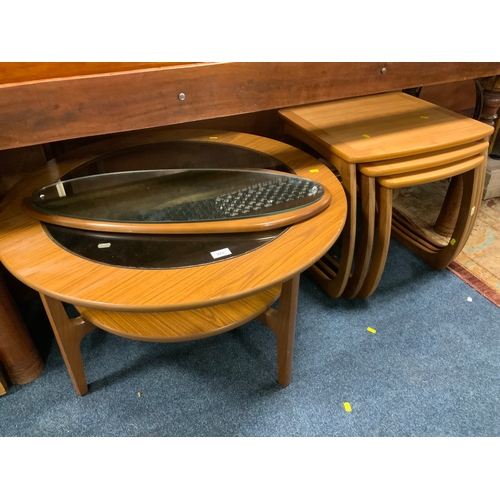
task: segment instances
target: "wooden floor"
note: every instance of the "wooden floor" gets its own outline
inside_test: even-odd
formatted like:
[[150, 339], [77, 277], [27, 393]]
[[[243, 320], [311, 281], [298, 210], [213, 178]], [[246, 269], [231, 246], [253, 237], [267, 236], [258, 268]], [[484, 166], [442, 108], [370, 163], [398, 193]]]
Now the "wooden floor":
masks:
[[[476, 225], [465, 247], [451, 268], [465, 280], [495, 303], [500, 307], [500, 198], [492, 198], [484, 201], [477, 219]], [[458, 270], [457, 266], [463, 268]], [[473, 276], [468, 276], [469, 272]]]

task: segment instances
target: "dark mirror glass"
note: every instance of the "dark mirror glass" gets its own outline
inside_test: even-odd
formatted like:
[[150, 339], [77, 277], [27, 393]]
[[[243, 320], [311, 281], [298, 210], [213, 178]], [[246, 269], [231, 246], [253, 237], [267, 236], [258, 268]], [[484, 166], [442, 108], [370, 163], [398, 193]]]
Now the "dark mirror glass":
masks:
[[48, 224], [43, 224], [44, 229], [52, 240], [65, 249], [84, 258], [107, 265], [140, 269], [169, 269], [211, 264], [240, 256], [256, 249], [272, 241], [285, 232], [287, 228], [256, 232], [223, 234], [179, 235], [106, 233], [76, 229]]

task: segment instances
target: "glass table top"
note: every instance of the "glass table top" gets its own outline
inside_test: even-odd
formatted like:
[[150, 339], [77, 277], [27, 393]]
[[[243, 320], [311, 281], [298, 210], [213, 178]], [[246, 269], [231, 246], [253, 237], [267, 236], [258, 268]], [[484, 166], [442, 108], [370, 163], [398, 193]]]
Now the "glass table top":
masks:
[[112, 222], [137, 222], [149, 224], [180, 222], [200, 222], [257, 217], [285, 212], [313, 204], [324, 196], [324, 188], [314, 181], [291, 175], [264, 170], [202, 169], [168, 170], [144, 170], [101, 174], [61, 181], [38, 190], [31, 196], [31, 203], [35, 209], [46, 214], [76, 219]]
[[[41, 220], [45, 232], [54, 242], [68, 251], [90, 260], [113, 266], [142, 269], [166, 269], [204, 265], [232, 258], [254, 250], [276, 239], [288, 229], [289, 225], [286, 221], [282, 226], [265, 229], [230, 232], [221, 231], [199, 234], [190, 233], [188, 229], [172, 234], [147, 229], [142, 232], [134, 232], [133, 228], [139, 225], [149, 228], [219, 221], [240, 221], [253, 218], [276, 217], [322, 202], [325, 198], [325, 190], [321, 184], [294, 175], [289, 167], [274, 157], [246, 147], [225, 143], [180, 140], [140, 145], [107, 153], [79, 165], [55, 183], [37, 190], [26, 203], [30, 206], [30, 214]], [[110, 231], [71, 225], [75, 220], [131, 224], [131, 231]]]

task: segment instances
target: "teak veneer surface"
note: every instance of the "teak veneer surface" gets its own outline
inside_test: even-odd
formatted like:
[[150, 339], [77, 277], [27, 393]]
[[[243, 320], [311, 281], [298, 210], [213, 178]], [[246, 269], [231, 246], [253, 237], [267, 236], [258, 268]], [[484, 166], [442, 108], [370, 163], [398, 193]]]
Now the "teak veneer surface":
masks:
[[356, 163], [373, 162], [433, 152], [483, 139], [491, 135], [494, 130], [490, 126], [401, 92], [389, 93], [342, 100], [290, 109], [280, 110], [281, 116], [295, 127], [300, 127], [306, 135], [310, 135], [332, 153], [349, 162]]
[[[7, 269], [24, 283], [43, 294], [77, 305], [92, 308], [136, 312], [150, 312], [188, 309], [210, 306], [256, 294], [284, 282], [312, 265], [333, 245], [343, 228], [347, 209], [345, 194], [340, 183], [325, 165], [297, 149], [277, 141], [247, 134], [213, 131], [178, 130], [149, 132], [106, 140], [48, 163], [46, 167], [27, 177], [6, 195], [0, 208], [0, 258]], [[313, 218], [293, 225], [275, 240], [248, 254], [207, 265], [179, 269], [151, 270], [112, 267], [83, 259], [62, 249], [46, 235], [40, 223], [25, 214], [22, 208], [22, 200], [41, 187], [55, 182], [63, 175], [82, 163], [111, 150], [140, 144], [176, 140], [212, 140], [219, 141], [255, 149], [276, 157], [291, 168], [296, 174], [320, 182], [332, 197], [331, 205]]]
[[372, 177], [383, 177], [383, 176], [404, 174], [441, 166], [456, 161], [481, 153], [488, 149], [489, 144], [487, 140], [484, 140], [473, 143], [459, 146], [428, 154], [424, 154], [385, 161], [364, 163], [357, 168], [362, 175]]
[[376, 180], [383, 186], [392, 189], [396, 189], [424, 184], [453, 177], [475, 168], [484, 162], [484, 155], [476, 155], [468, 159], [454, 162], [447, 165], [432, 168], [424, 170], [419, 170], [413, 173], [379, 177]]

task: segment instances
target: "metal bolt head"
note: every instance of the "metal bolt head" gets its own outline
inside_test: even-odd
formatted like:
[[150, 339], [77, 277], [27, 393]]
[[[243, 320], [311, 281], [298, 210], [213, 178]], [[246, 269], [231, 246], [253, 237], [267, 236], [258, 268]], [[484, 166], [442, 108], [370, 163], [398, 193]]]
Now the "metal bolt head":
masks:
[[386, 74], [387, 70], [385, 67], [381, 69], [381, 73], [384, 74]]
[[185, 100], [186, 96], [183, 92], [179, 93], [178, 98], [178, 99], [182, 101]]

